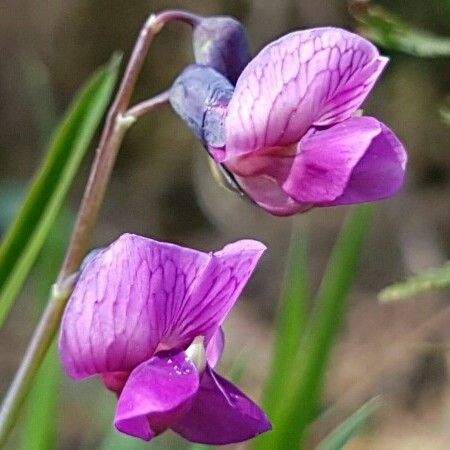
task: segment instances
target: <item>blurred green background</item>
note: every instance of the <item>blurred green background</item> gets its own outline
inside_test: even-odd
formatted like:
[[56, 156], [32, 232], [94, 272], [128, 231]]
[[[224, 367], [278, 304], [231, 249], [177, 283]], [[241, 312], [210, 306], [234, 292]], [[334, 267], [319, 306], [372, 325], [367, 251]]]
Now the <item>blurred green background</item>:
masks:
[[[377, 116], [395, 130], [409, 151], [408, 182], [399, 197], [378, 204], [343, 331], [335, 349], [327, 383], [325, 405], [336, 404], [336, 408], [314, 425], [312, 446], [362, 402], [379, 393], [386, 393], [387, 402], [370, 429], [347, 447], [354, 449], [447, 449], [450, 438], [450, 391], [447, 378], [447, 345], [450, 334], [447, 290], [403, 303], [379, 304], [376, 293], [388, 284], [430, 266], [438, 266], [450, 257], [450, 130], [438, 113], [450, 91], [449, 58], [419, 59], [397, 51], [383, 50], [392, 60], [364, 108], [366, 113]], [[106, 244], [125, 231], [206, 249], [215, 249], [232, 240], [248, 237], [262, 240], [270, 247], [241, 301], [226, 324], [227, 348], [223, 365], [225, 373], [244, 347], [249, 355], [241, 381], [242, 388], [258, 398], [269, 367], [273, 327], [292, 222], [309, 232], [312, 284], [316, 288], [346, 208], [316, 210], [293, 219], [274, 218], [216, 185], [210, 174], [203, 150], [180, 119], [167, 107], [139, 121], [128, 134], [123, 145], [95, 235], [94, 247]], [[204, 14], [232, 14], [246, 24], [254, 53], [278, 36], [299, 28], [332, 25], [358, 30], [359, 24], [350, 16], [343, 0], [168, 1], [66, 0], [3, 0], [0, 5], [0, 227], [4, 228], [17, 201], [42, 158], [50, 131], [84, 80], [118, 48], [128, 55], [142, 23], [150, 12], [177, 7]], [[74, 384], [63, 376], [62, 385], [63, 394], [58, 406], [58, 440], [60, 449], [97, 449], [112, 420], [114, 398], [95, 381]], [[189, 29], [179, 24], [168, 25], [153, 44], [135, 98], [144, 99], [168, 87], [181, 69], [192, 60]], [[0, 332], [0, 389], [4, 391], [16, 368], [36, 320], [34, 296], [38, 277], [33, 277], [28, 284], [6, 325]], [[415, 27], [450, 37], [450, 7], [442, 0], [375, 1]], [[89, 152], [70, 197], [68, 217], [77, 208], [93, 153]], [[19, 430], [11, 440], [11, 450], [22, 446]], [[126, 449], [121, 443], [103, 447]], [[166, 439], [161, 448], [170, 448]]]

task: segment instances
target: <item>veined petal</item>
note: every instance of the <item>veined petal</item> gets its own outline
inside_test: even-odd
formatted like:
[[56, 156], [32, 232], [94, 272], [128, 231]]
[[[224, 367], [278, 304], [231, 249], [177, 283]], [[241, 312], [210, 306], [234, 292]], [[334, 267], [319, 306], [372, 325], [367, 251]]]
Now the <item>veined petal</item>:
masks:
[[297, 202], [282, 189], [276, 179], [267, 175], [257, 175], [253, 176], [235, 176], [236, 180], [241, 188], [250, 199], [258, 205], [270, 213], [277, 216], [287, 216], [306, 211], [311, 208], [312, 204]]
[[209, 254], [129, 234], [125, 234], [112, 244], [92, 258], [85, 266], [76, 285], [63, 317], [60, 341], [60, 353], [65, 370], [73, 378], [80, 379], [91, 375], [119, 372], [130, 372], [137, 365], [148, 359], [158, 350], [184, 350], [196, 336], [211, 336], [222, 322], [246, 283], [265, 247], [257, 241], [245, 240], [228, 245], [221, 251]]
[[173, 334], [191, 340], [197, 336], [208, 336], [220, 326], [231, 309], [246, 284], [256, 265], [266, 248], [262, 243], [252, 240], [242, 240], [226, 246], [221, 250], [213, 254], [207, 266], [196, 280], [188, 297], [176, 318], [173, 328]]
[[188, 440], [194, 442], [215, 445], [222, 445], [245, 441], [271, 429], [271, 425], [266, 415], [259, 407], [232, 384], [215, 373], [211, 368], [207, 368], [201, 380], [200, 388], [189, 411], [182, 420], [171, 428]]
[[357, 110], [372, 88], [387, 61], [369, 41], [357, 35], [338, 28], [319, 28], [291, 33], [268, 45], [248, 64], [239, 78], [232, 98], [229, 104], [225, 123], [227, 151], [224, 161], [255, 151], [269, 147], [289, 145], [299, 141], [310, 127], [330, 125], [348, 118]]
[[209, 261], [210, 256], [204, 253], [129, 234], [125, 234], [91, 259], [84, 267], [70, 299], [62, 320], [60, 343], [60, 353], [64, 367], [69, 375], [74, 378], [82, 378], [99, 373], [130, 371], [138, 364], [148, 359], [153, 355], [165, 332], [171, 326], [171, 316], [177, 313], [177, 308], [183, 301], [190, 286]]
[[198, 390], [200, 381], [199, 374], [194, 364], [188, 360], [183, 351], [175, 355], [162, 357], [156, 356], [136, 367], [131, 374], [126, 383], [119, 398], [114, 422], [117, 429], [126, 434], [146, 440], [151, 439], [179, 421], [190, 409], [192, 401]]
[[330, 202], [342, 195], [350, 178], [352, 171], [364, 154], [374, 138], [381, 132], [381, 128], [377, 120], [369, 117], [354, 117], [329, 128], [310, 133], [299, 142], [297, 154], [293, 160], [290, 171], [282, 185], [283, 189], [298, 202], [315, 204], [320, 203]]

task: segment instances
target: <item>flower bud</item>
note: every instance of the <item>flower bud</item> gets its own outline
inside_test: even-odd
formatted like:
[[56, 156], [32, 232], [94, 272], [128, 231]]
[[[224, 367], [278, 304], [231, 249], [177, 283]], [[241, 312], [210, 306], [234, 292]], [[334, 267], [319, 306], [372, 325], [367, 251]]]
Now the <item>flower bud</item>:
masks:
[[173, 108], [188, 125], [194, 133], [206, 147], [219, 148], [225, 146], [224, 121], [227, 106], [232, 96], [234, 88], [228, 79], [212, 68], [198, 65], [192, 65], [187, 67], [175, 81], [170, 91], [170, 102]]
[[193, 34], [193, 46], [195, 59], [197, 64], [205, 65], [213, 68], [226, 77], [234, 84], [241, 73], [250, 60], [251, 56], [246, 31], [240, 22], [231, 17], [220, 16], [216, 17], [204, 18], [195, 26]]

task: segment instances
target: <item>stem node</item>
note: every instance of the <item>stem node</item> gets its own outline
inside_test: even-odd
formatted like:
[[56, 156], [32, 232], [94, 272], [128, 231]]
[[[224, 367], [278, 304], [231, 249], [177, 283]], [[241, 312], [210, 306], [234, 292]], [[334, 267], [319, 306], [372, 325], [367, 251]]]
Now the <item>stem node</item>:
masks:
[[116, 119], [115, 127], [118, 132], [122, 132], [127, 130], [129, 128], [136, 122], [137, 118], [129, 114], [125, 113], [126, 114], [119, 114]]

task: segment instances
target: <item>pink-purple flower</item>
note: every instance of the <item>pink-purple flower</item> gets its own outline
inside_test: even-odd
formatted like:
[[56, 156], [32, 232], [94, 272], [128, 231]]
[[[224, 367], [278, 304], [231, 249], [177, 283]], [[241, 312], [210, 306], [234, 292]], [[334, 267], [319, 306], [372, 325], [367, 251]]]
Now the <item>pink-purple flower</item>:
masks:
[[119, 431], [148, 441], [169, 428], [191, 441], [216, 445], [244, 441], [270, 429], [270, 423], [262, 410], [232, 384], [217, 374], [213, 368], [221, 358], [224, 342], [220, 326], [237, 299], [265, 249], [264, 244], [251, 240], [242, 240], [226, 246], [223, 250], [213, 253], [206, 253], [129, 234], [125, 234], [89, 259], [83, 268], [63, 317], [59, 347], [64, 369], [70, 377], [79, 380], [99, 375], [106, 387], [118, 395], [115, 424]]
[[389, 197], [397, 193], [403, 184], [407, 157], [404, 147], [394, 133], [384, 124], [372, 117], [358, 115], [358, 110], [379, 77], [388, 60], [380, 55], [376, 47], [362, 37], [338, 28], [318, 28], [289, 34], [268, 45], [245, 67], [234, 86], [220, 73], [209, 67], [198, 65], [188, 67], [175, 82], [172, 89], [171, 102], [174, 108], [200, 138], [212, 157], [231, 175], [241, 190], [260, 206], [275, 215], [289, 215], [313, 208], [373, 201]]

